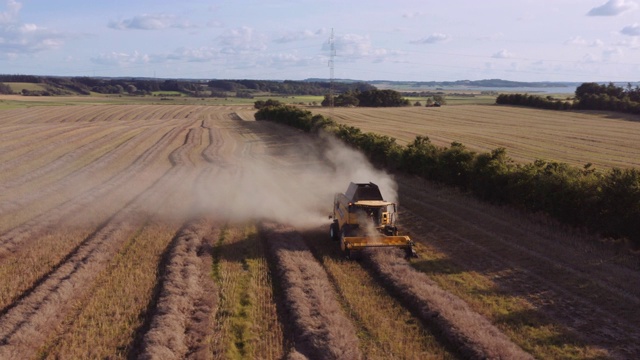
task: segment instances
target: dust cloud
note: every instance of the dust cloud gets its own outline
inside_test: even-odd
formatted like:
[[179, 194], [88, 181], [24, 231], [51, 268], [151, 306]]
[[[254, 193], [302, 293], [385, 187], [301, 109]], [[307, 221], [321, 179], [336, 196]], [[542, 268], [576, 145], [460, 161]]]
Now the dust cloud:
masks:
[[363, 154], [351, 148], [329, 135], [323, 135], [318, 139], [306, 138], [305, 142], [298, 142], [290, 145], [276, 154], [265, 154], [241, 157], [228, 166], [217, 168], [197, 184], [198, 206], [200, 210], [213, 215], [217, 218], [229, 221], [271, 220], [301, 228], [317, 227], [329, 223], [328, 216], [332, 211], [334, 193], [346, 191], [350, 182], [373, 182], [377, 184], [386, 200], [397, 202], [397, 185], [391, 175], [373, 167]]

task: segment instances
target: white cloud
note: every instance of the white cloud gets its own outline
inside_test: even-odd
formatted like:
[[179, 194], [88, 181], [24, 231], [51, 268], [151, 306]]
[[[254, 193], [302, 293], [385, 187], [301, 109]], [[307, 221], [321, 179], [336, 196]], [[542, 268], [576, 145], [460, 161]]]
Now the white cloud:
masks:
[[449, 40], [450, 40], [450, 36], [442, 33], [434, 33], [432, 34], [419, 40], [413, 41], [410, 42], [413, 44], [431, 44], [445, 42]]
[[590, 53], [588, 53], [583, 56], [583, 62], [588, 63], [595, 63], [598, 61], [596, 57], [592, 54]]
[[624, 54], [620, 48], [614, 47], [616, 48], [611, 48], [607, 49], [602, 52], [603, 60], [608, 61], [614, 60], [622, 58]]
[[410, 19], [412, 18], [421, 17], [427, 14], [426, 12], [406, 12], [402, 14], [403, 19], [404, 18]]
[[[369, 36], [365, 36], [354, 34], [346, 34], [344, 35], [339, 35], [334, 37], [334, 45], [337, 56], [342, 58], [345, 60], [352, 60], [357, 58], [380, 57], [387, 55], [387, 50], [380, 48], [374, 48], [372, 44]], [[321, 48], [328, 53], [329, 49], [329, 45], [326, 41]]]
[[119, 30], [133, 29], [142, 30], [157, 30], [169, 28], [191, 28], [195, 26], [188, 22], [173, 15], [165, 14], [143, 14], [129, 19], [125, 19], [117, 21], [113, 21], [109, 22], [108, 27]]
[[636, 9], [638, 5], [635, 1], [629, 0], [609, 0], [608, 2], [598, 7], [593, 8], [586, 14], [589, 16], [616, 16], [627, 11]]
[[19, 13], [23, 4], [13, 0], [8, 0], [5, 11], [0, 12], [0, 55], [13, 58], [21, 54], [29, 54], [58, 48], [63, 45], [65, 36], [57, 32], [49, 30], [32, 23], [20, 23], [19, 18]]
[[294, 54], [281, 53], [279, 54], [270, 55], [267, 62], [277, 68], [283, 69], [296, 66], [307, 66], [315, 61], [316, 63], [315, 59]]
[[293, 67], [307, 66], [312, 63], [319, 63], [326, 64], [324, 59], [302, 56], [298, 54], [289, 53], [267, 54], [261, 52], [257, 52], [249, 56], [239, 50], [234, 53], [227, 49], [220, 49], [212, 47], [188, 48], [182, 47], [169, 54], [155, 55], [150, 57], [153, 62], [168, 62], [175, 61], [182, 62], [201, 63], [214, 62], [217, 64], [224, 64], [225, 70], [236, 69], [253, 69], [266, 68], [285, 69]]
[[514, 54], [505, 49], [503, 49], [494, 54], [493, 53], [492, 58], [504, 59], [509, 58], [513, 58], [514, 56]]
[[566, 45], [586, 46], [593, 47], [600, 47], [604, 45], [604, 44], [601, 40], [597, 39], [592, 41], [589, 41], [580, 36], [576, 36], [570, 38], [563, 43]]
[[565, 41], [564, 43], [568, 45], [576, 45], [585, 46], [588, 44], [587, 40], [583, 38], [580, 36], [574, 36], [576, 37], [572, 37]]
[[320, 29], [314, 32], [310, 30], [304, 30], [296, 32], [290, 32], [286, 33], [275, 39], [273, 41], [277, 43], [286, 43], [312, 39], [326, 34], [326, 29]]
[[628, 26], [625, 26], [621, 31], [622, 34], [632, 36], [640, 36], [640, 24], [636, 23], [633, 24]]
[[255, 32], [254, 29], [247, 27], [242, 27], [240, 28], [232, 29], [221, 35], [217, 38], [218, 42], [222, 48], [221, 51], [227, 54], [243, 53], [248, 52], [262, 51], [266, 50], [266, 37], [263, 35]]
[[636, 36], [628, 38], [624, 39], [623, 39], [615, 43], [614, 45], [625, 48], [636, 49], [640, 48], [640, 37]]
[[189, 48], [182, 47], [177, 49], [172, 53], [167, 55], [158, 56], [159, 58], [163, 58], [169, 60], [175, 60], [191, 62], [205, 62], [210, 61], [216, 58], [219, 53], [218, 51], [210, 47], [202, 47], [193, 49]]
[[148, 63], [150, 59], [149, 55], [145, 54], [141, 54], [136, 51], [136, 52], [130, 54], [128, 53], [117, 52], [103, 53], [89, 59], [94, 63], [102, 65], [117, 66], [125, 66], [135, 64], [143, 64]]
[[20, 10], [22, 6], [22, 4], [16, 1], [12, 0], [8, 0], [6, 7], [7, 7], [6, 11], [0, 12], [0, 24], [7, 24], [16, 22]]
[[224, 26], [224, 23], [220, 21], [216, 20], [210, 20], [206, 23], [207, 27], [214, 28], [220, 28]]

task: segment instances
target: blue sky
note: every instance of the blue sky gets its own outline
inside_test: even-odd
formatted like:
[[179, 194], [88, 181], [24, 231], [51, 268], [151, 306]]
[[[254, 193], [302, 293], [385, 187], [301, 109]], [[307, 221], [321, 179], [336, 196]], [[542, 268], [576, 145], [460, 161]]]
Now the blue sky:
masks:
[[404, 0], [261, 0], [211, 1], [113, 0], [108, 1], [66, 0], [0, 0], [0, 73], [75, 76], [140, 76], [164, 78], [241, 79], [271, 79], [294, 80], [329, 77], [330, 39], [333, 31], [335, 53], [333, 77], [366, 80], [413, 80], [417, 81], [474, 80], [497, 78], [516, 81], [640, 81], [640, 0], [485, 0], [418, 1]]

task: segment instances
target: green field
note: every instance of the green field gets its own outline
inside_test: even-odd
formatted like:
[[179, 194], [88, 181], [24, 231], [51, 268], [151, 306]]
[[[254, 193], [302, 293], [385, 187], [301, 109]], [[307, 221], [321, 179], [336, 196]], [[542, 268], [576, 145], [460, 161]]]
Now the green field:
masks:
[[[265, 94], [255, 96], [251, 98], [239, 98], [230, 96], [225, 98], [209, 97], [190, 97], [176, 91], [159, 91], [147, 96], [137, 96], [121, 94], [108, 95], [93, 93], [89, 96], [78, 95], [74, 96], [29, 97], [25, 96], [0, 97], [0, 108], [15, 108], [35, 106], [64, 105], [87, 104], [168, 104], [191, 105], [252, 105], [259, 100], [274, 99], [286, 104], [290, 104], [319, 107], [325, 96], [303, 95], [288, 96]], [[495, 104], [495, 96], [478, 94], [462, 95], [446, 95], [446, 105]], [[9, 83], [16, 94], [23, 89], [31, 91], [46, 90], [45, 85], [28, 83]], [[412, 107], [417, 100], [424, 106], [428, 97], [406, 97], [410, 102]]]
[[18, 93], [19, 93], [24, 89], [31, 91], [40, 91], [47, 90], [47, 88], [45, 84], [30, 83], [12, 82], [7, 82], [6, 84], [10, 86], [13, 92]]

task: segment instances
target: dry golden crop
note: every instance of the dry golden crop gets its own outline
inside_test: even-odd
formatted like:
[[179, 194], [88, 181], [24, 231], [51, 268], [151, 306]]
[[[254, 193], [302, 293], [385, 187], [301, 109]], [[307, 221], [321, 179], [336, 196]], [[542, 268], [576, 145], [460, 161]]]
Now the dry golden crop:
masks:
[[509, 156], [518, 162], [531, 162], [537, 159], [564, 162], [581, 167], [590, 162], [597, 168], [604, 169], [614, 167], [640, 167], [640, 119], [631, 116], [606, 113], [555, 111], [496, 105], [460, 105], [435, 108], [419, 107], [387, 108], [358, 108], [312, 109], [313, 113], [319, 113], [332, 118], [338, 122], [359, 128], [363, 131], [387, 135], [397, 139], [398, 143], [404, 145], [413, 141], [416, 136], [428, 136], [433, 143], [439, 146], [448, 146], [455, 141], [463, 144], [473, 151], [487, 152], [500, 147], [506, 148]]
[[[328, 139], [318, 139], [276, 124], [252, 121], [253, 108], [246, 106], [160, 105], [120, 105], [108, 104], [21, 108], [0, 111], [0, 358], [112, 358], [173, 356], [184, 358], [386, 358], [456, 358], [465, 355], [450, 343], [461, 333], [473, 344], [478, 343], [461, 320], [453, 333], [441, 332], [406, 300], [414, 295], [393, 289], [412, 277], [444, 294], [454, 294], [468, 305], [440, 310], [443, 325], [456, 316], [480, 320], [506, 344], [514, 343], [536, 357], [616, 357], [640, 354], [637, 308], [640, 291], [632, 286], [640, 280], [634, 259], [579, 234], [569, 237], [564, 230], [544, 224], [535, 226], [505, 210], [465, 200], [462, 196], [444, 193], [430, 185], [373, 169], [361, 155]], [[335, 110], [333, 117], [346, 123], [411, 139], [415, 128], [443, 144], [455, 140], [483, 150], [495, 147], [489, 138], [516, 146], [510, 155], [524, 159], [543, 148], [563, 152], [550, 144], [564, 141], [589, 162], [606, 167], [604, 156], [628, 165], [635, 148], [627, 138], [636, 134], [637, 123], [578, 114], [567, 119], [535, 120], [545, 113], [511, 108], [461, 106], [457, 108], [417, 109]], [[324, 236], [333, 193], [346, 189], [349, 181], [383, 182], [389, 191], [398, 190], [403, 224], [425, 255], [402, 266], [403, 279], [381, 275], [358, 262], [344, 260], [336, 245]], [[610, 134], [612, 140], [578, 133], [581, 125]], [[515, 130], [534, 123], [536, 136], [524, 137]], [[482, 125], [471, 116], [500, 119], [493, 125]], [[590, 153], [582, 144], [585, 139], [598, 149]], [[472, 125], [484, 132], [473, 134]], [[599, 315], [591, 320], [586, 311]]]

